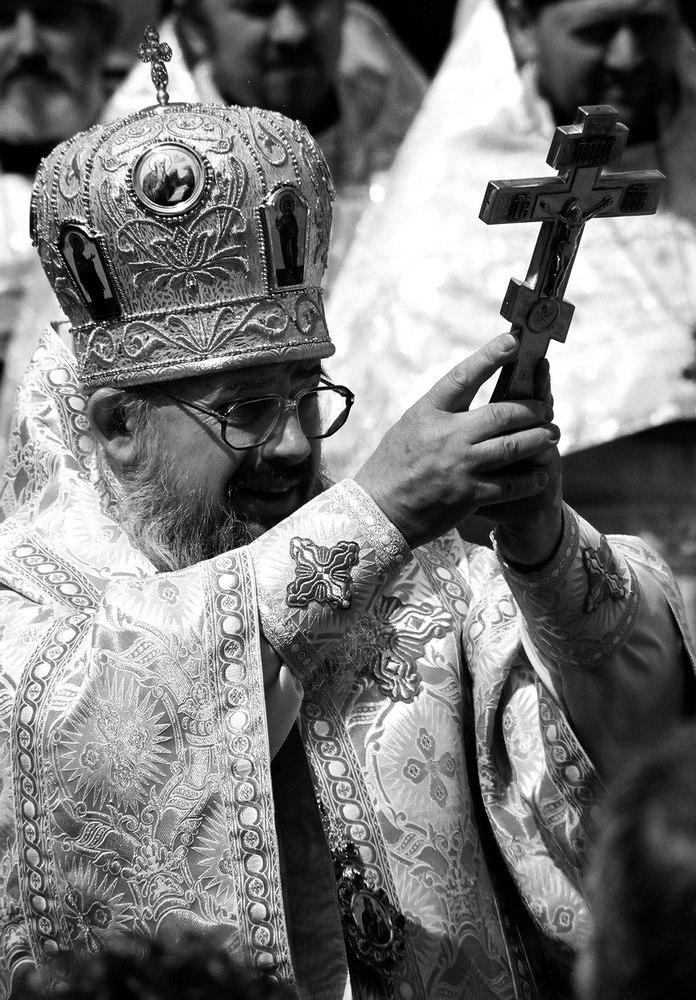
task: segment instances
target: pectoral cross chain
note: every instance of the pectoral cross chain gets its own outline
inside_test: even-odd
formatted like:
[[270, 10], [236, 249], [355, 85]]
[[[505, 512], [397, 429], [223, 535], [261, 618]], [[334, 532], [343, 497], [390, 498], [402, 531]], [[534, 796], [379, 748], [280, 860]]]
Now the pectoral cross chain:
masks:
[[512, 324], [511, 331], [521, 340], [517, 359], [502, 369], [491, 400], [530, 398], [533, 393], [534, 374], [538, 361], [545, 355], [551, 340], [565, 341], [575, 307], [563, 297], [585, 225], [591, 218], [653, 214], [657, 209], [664, 178], [659, 171], [610, 172], [617, 168], [628, 137], [628, 129], [618, 122], [618, 114], [610, 105], [579, 107], [573, 125], [557, 127], [546, 162], [559, 172], [557, 177], [489, 182], [479, 217], [488, 224], [521, 223], [541, 221], [541, 227], [525, 281], [511, 279], [500, 312]]

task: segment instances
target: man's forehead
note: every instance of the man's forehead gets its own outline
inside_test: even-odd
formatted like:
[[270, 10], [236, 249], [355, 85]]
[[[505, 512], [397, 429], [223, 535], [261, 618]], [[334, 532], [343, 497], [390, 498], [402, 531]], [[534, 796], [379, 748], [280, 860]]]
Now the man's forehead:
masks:
[[60, 0], [59, 9], [57, 9], [57, 0], [0, 0], [0, 6], [2, 10], [3, 20], [8, 17], [23, 10], [30, 11], [39, 15], [45, 14], [55, 16], [59, 13], [63, 15], [67, 23], [69, 23], [69, 16], [81, 11], [98, 13], [113, 12], [114, 8], [113, 0], [64, 0]]
[[265, 394], [274, 392], [281, 384], [294, 379], [316, 375], [321, 372], [321, 360], [317, 357], [290, 362], [282, 362], [233, 368], [182, 379], [167, 384], [163, 387], [171, 387], [172, 391], [181, 392], [188, 398], [207, 399], [228, 391], [239, 396], [245, 396], [251, 393]]
[[679, 17], [675, 0], [548, 0], [540, 3], [536, 0], [523, 0], [531, 10], [535, 10], [540, 14], [547, 10], [553, 10], [556, 17], [567, 17], [574, 20], [588, 20], [602, 18], [617, 18], [651, 16], [668, 16]]
[[[256, 18], [271, 18], [284, 0], [267, 0], [262, 4], [249, 5], [248, 0], [179, 0], [178, 6], [182, 8], [190, 4], [197, 7], [206, 17], [209, 22], [214, 22], [219, 18], [229, 13], [240, 13]], [[344, 5], [344, 0], [293, 0], [293, 5], [302, 12], [315, 12], [316, 10], [342, 12]]]

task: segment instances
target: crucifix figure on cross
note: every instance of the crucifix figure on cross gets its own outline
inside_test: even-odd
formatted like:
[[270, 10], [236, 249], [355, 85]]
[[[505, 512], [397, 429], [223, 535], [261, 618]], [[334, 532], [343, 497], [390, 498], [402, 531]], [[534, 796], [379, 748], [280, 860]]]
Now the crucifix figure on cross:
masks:
[[538, 362], [545, 354], [551, 340], [565, 341], [575, 307], [563, 297], [585, 225], [592, 218], [655, 214], [665, 177], [658, 171], [615, 172], [628, 138], [628, 129], [618, 121], [618, 114], [610, 105], [579, 107], [574, 124], [556, 128], [546, 163], [559, 171], [557, 177], [494, 181], [489, 182], [479, 217], [488, 224], [535, 222], [542, 223], [525, 281], [511, 279], [500, 312], [512, 325], [511, 332], [520, 339], [520, 348], [516, 360], [503, 368], [491, 400], [530, 398], [533, 392], [534, 372]]

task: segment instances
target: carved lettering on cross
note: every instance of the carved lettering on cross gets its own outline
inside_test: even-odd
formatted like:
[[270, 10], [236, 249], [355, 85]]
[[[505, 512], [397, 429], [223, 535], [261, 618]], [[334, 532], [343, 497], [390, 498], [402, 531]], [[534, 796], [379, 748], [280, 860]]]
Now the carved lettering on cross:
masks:
[[628, 139], [628, 129], [618, 122], [618, 113], [609, 105], [579, 107], [574, 124], [556, 128], [546, 163], [558, 170], [558, 177], [495, 181], [489, 182], [479, 217], [488, 224], [542, 222], [541, 227], [525, 281], [511, 279], [500, 312], [512, 325], [511, 330], [521, 341], [517, 359], [502, 370], [491, 400], [528, 398], [532, 395], [534, 372], [538, 361], [545, 355], [551, 340], [564, 342], [575, 309], [563, 296], [585, 225], [592, 218], [655, 214], [665, 177], [658, 171], [615, 172]]

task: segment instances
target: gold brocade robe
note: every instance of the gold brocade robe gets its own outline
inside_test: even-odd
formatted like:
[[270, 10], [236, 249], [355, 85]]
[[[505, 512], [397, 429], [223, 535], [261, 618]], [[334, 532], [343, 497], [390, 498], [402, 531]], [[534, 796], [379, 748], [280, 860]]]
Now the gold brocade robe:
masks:
[[[612, 549], [568, 509], [560, 553], [546, 570], [522, 578], [498, 564], [494, 554], [449, 535], [412, 553], [372, 501], [351, 481], [341, 482], [250, 545], [181, 571], [157, 574], [110, 514], [108, 490], [99, 477], [72, 357], [52, 331], [39, 348], [20, 393], [1, 502], [0, 557], [0, 969], [3, 994], [24, 962], [42, 963], [62, 948], [96, 949], [115, 934], [176, 939], [189, 930], [203, 931], [253, 964], [295, 982], [310, 996], [330, 998], [370, 993], [360, 972], [348, 974], [336, 900], [324, 890], [334, 876], [307, 777], [328, 816], [358, 847], [367, 874], [405, 916], [405, 956], [393, 979], [397, 998], [508, 998], [544, 995], [544, 967], [583, 942], [590, 923], [579, 880], [589, 816], [600, 789], [597, 777], [566, 722], [553, 671], [559, 658], [581, 670], [624, 656], [659, 655], [660, 642], [674, 636], [668, 602], [681, 613], [667, 570], [636, 541], [612, 542]], [[342, 650], [343, 676], [304, 701], [299, 724], [309, 769], [297, 792], [299, 827], [293, 827], [293, 771], [284, 757], [298, 730], [278, 754], [274, 797], [259, 642], [261, 631], [302, 680]], [[361, 621], [364, 642], [343, 642]], [[586, 552], [595, 554], [594, 575], [583, 568]], [[311, 929], [330, 899], [320, 935]], [[339, 556], [348, 550], [356, 556], [351, 567]]]

